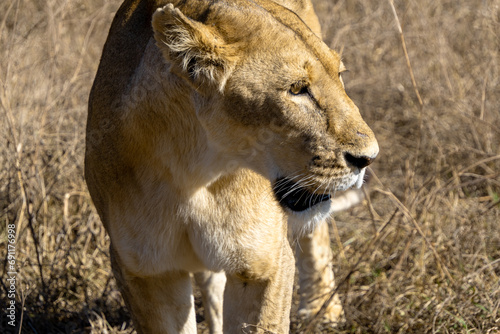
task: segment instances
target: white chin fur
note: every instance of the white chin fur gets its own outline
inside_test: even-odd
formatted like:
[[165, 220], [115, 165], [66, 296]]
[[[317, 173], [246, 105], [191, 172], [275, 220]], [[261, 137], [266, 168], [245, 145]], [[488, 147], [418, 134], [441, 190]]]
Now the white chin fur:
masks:
[[364, 195], [360, 189], [364, 182], [365, 168], [359, 170], [359, 174], [354, 177], [352, 183], [346, 187], [341, 187], [337, 190], [345, 190], [351, 187], [356, 189], [350, 189], [327, 201], [322, 202], [309, 209], [299, 212], [293, 212], [288, 210], [289, 217], [288, 221], [292, 229], [293, 235], [297, 237], [310, 233], [315, 229], [317, 225], [329, 218], [334, 213], [347, 209], [363, 201]]
[[297, 237], [307, 234], [314, 230], [317, 225], [322, 222], [329, 218], [334, 211], [332, 209], [332, 201], [328, 200], [320, 203], [309, 209], [299, 212], [293, 212], [287, 209], [289, 218], [288, 217], [288, 222], [292, 229], [293, 235]]
[[362, 168], [364, 169], [361, 169], [358, 175], [358, 178], [353, 188], [360, 189], [364, 182], [364, 177], [366, 170], [366, 168]]

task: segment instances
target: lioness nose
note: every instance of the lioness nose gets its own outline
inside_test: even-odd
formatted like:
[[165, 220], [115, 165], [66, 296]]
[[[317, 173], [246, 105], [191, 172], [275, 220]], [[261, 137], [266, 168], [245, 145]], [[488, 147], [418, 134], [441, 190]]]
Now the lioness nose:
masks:
[[364, 156], [355, 156], [347, 152], [343, 155], [347, 163], [352, 166], [361, 169], [366, 167], [372, 163], [376, 156], [372, 157]]

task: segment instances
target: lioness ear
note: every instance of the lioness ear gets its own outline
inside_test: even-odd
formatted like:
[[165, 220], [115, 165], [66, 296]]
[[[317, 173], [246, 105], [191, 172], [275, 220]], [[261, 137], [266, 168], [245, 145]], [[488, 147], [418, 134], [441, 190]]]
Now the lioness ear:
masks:
[[181, 75], [198, 86], [203, 80], [218, 85], [219, 90], [223, 90], [226, 81], [231, 71], [236, 59], [235, 54], [235, 47], [231, 45], [227, 45], [223, 39], [215, 29], [187, 17], [178, 9], [171, 4], [167, 5], [159, 9], [154, 13], [152, 23], [155, 37], [158, 46], [166, 58], [171, 61]]

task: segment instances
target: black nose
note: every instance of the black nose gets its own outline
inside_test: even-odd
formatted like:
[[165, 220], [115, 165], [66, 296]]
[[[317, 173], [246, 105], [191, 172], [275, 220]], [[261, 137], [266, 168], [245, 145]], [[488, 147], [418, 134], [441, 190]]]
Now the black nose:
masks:
[[354, 167], [361, 169], [366, 167], [372, 163], [374, 159], [366, 156], [355, 156], [351, 154], [346, 152], [344, 155], [346, 162], [350, 165]]

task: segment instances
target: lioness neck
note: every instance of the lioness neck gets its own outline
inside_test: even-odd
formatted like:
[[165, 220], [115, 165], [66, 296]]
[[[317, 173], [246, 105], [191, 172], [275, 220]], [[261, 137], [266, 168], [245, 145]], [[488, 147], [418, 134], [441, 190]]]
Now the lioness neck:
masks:
[[[124, 94], [128, 102], [123, 104], [122, 116], [124, 120], [124, 136], [130, 140], [124, 147], [123, 154], [127, 156], [137, 171], [149, 170], [162, 171], [163, 175], [155, 175], [159, 178], [167, 178], [168, 182], [185, 191], [194, 191], [199, 188], [208, 186], [215, 179], [220, 176], [222, 169], [220, 165], [221, 157], [216, 148], [211, 146], [206, 134], [196, 114], [196, 102], [198, 93], [181, 79], [170, 72], [170, 65], [163, 59], [152, 38], [147, 47], [140, 65], [134, 75], [132, 82], [133, 90]], [[192, 97], [187, 99], [177, 99], [178, 95]], [[154, 163], [158, 168], [146, 168]]]

